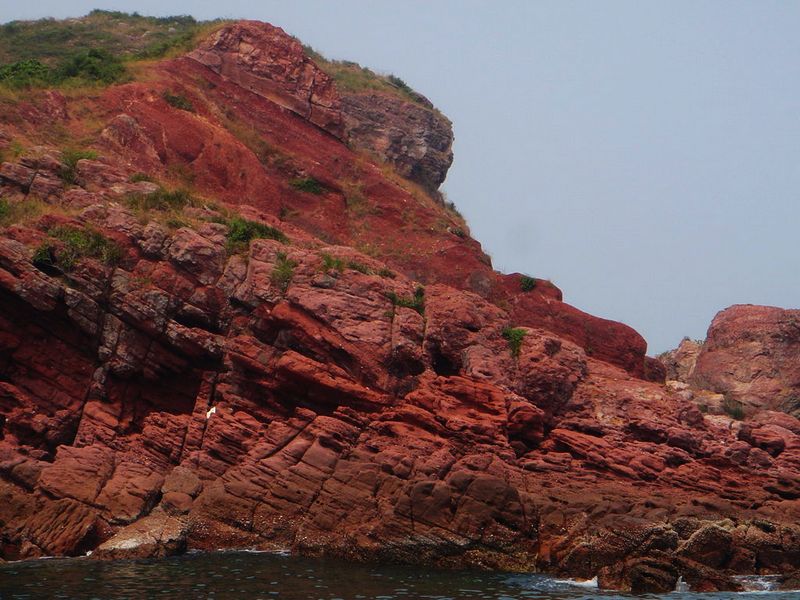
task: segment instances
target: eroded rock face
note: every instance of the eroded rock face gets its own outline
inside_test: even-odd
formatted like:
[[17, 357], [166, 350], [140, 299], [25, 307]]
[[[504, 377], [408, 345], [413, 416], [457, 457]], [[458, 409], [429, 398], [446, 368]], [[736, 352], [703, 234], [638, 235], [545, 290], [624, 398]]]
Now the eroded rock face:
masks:
[[800, 415], [800, 310], [787, 310], [774, 307], [747, 305], [736, 305], [718, 313], [709, 328], [706, 342], [698, 356], [695, 368], [689, 380], [693, 386], [723, 394], [732, 401], [739, 402], [747, 413], [767, 409], [783, 411], [796, 416]]
[[343, 94], [341, 102], [347, 140], [355, 147], [369, 150], [396, 168], [400, 173], [432, 190], [437, 190], [444, 181], [453, 160], [452, 144], [453, 138], [452, 124], [447, 118], [430, 106], [405, 100], [385, 94], [372, 93], [368, 94]]
[[365, 149], [397, 169], [399, 173], [435, 191], [442, 184], [453, 159], [452, 149], [453, 135], [451, 122], [420, 95], [407, 99], [384, 93], [339, 93], [333, 80], [306, 55], [300, 43], [278, 27], [255, 21], [241, 21], [216, 31], [188, 56], [232, 82], [291, 111], [356, 148]]

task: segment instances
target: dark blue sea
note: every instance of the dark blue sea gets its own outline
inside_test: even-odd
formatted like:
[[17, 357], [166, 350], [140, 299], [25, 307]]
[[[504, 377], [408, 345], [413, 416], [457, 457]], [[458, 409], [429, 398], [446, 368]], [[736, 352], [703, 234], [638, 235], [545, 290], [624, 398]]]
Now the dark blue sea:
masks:
[[[0, 599], [133, 600], [160, 598], [176, 600], [270, 600], [275, 598], [289, 600], [395, 600], [412, 599], [449, 600], [504, 600], [527, 599], [579, 600], [632, 598], [633, 596], [598, 590], [593, 582], [574, 582], [538, 575], [521, 575], [467, 571], [445, 571], [406, 566], [362, 565], [250, 552], [222, 552], [189, 555], [159, 560], [106, 562], [87, 559], [54, 559], [13, 563], [0, 565]], [[768, 578], [754, 578], [747, 583], [755, 591], [740, 593], [694, 594], [676, 592], [668, 595], [643, 597], [675, 600], [800, 600], [800, 592], [769, 592], [773, 582]]]

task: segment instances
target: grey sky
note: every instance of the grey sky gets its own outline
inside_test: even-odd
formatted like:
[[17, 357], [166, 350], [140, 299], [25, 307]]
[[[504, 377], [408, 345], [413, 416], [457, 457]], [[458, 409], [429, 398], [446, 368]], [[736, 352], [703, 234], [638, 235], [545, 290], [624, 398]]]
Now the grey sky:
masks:
[[520, 271], [552, 280], [564, 290], [565, 300], [588, 312], [629, 323], [646, 337], [652, 354], [674, 346], [685, 335], [701, 338], [716, 311], [736, 302], [800, 307], [800, 202], [800, 3], [769, 1], [618, 1], [614, 2], [425, 0], [251, 1], [40, 1], [32, 4], [0, 0], [0, 20], [81, 15], [96, 7], [156, 15], [191, 14], [198, 18], [239, 17], [262, 19], [282, 27], [331, 58], [346, 58], [399, 76], [426, 95], [453, 120], [456, 133], [455, 162], [444, 187], [500, 270]]

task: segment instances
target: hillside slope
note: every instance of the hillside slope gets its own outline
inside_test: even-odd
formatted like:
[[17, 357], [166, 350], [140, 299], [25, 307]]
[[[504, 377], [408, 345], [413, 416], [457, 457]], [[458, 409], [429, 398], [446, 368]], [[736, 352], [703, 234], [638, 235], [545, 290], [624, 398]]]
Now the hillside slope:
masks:
[[693, 402], [664, 389], [661, 364], [646, 358], [644, 339], [626, 325], [592, 317], [564, 303], [557, 287], [534, 278], [496, 273], [461, 218], [435, 193], [451, 162], [452, 126], [423, 97], [381, 85], [345, 90], [292, 38], [271, 25], [244, 20], [211, 28], [188, 53], [160, 60], [125, 63], [127, 77], [112, 85], [43, 86], [2, 92], [0, 120], [0, 225], [0, 558], [13, 559], [47, 555], [156, 556], [192, 549], [246, 547], [431, 564], [550, 571], [600, 579], [608, 586], [638, 590], [672, 590], [679, 575], [701, 589], [737, 589], [734, 573], [788, 573], [800, 567], [800, 424], [788, 426], [783, 450], [775, 455], [739, 438], [736, 420], [704, 416]]

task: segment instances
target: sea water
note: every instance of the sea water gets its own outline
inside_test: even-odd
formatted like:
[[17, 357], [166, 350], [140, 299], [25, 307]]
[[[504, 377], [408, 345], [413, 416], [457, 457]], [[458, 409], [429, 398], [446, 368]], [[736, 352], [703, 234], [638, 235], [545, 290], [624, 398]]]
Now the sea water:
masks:
[[[363, 565], [250, 552], [196, 553], [158, 560], [102, 562], [89, 559], [56, 559], [0, 564], [0, 599], [133, 600], [160, 598], [179, 600], [267, 600], [275, 598], [289, 600], [390, 600], [418, 599], [439, 600], [504, 600], [527, 599], [578, 600], [630, 598], [634, 596], [598, 590], [596, 581], [580, 582], [543, 576], [472, 571], [447, 571], [395, 565]], [[800, 600], [800, 592], [769, 592], [776, 582], [768, 578], [753, 578], [744, 582], [755, 592], [702, 594], [678, 592], [661, 596], [653, 595], [645, 597], [673, 600], [767, 600], [772, 598], [784, 600]]]

